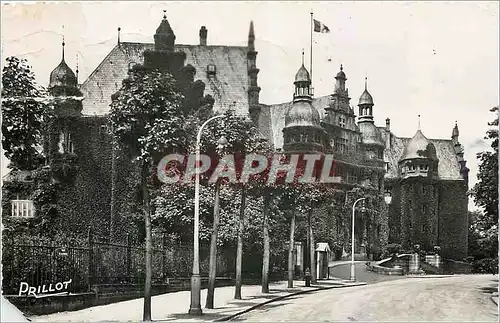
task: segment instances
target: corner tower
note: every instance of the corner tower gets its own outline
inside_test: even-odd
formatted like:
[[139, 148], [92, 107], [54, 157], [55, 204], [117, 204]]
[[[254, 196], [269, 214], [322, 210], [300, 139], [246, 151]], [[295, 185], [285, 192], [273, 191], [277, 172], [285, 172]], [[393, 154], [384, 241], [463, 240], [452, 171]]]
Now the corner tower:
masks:
[[296, 74], [294, 83], [295, 89], [293, 96], [293, 101], [291, 106], [286, 113], [285, 118], [285, 126], [283, 130], [284, 138], [284, 143], [283, 150], [288, 153], [297, 152], [323, 152], [326, 132], [320, 125], [320, 117], [319, 113], [312, 105], [312, 92], [310, 75], [303, 63], [303, 53], [302, 55], [302, 65]]
[[375, 126], [373, 118], [373, 107], [374, 105], [373, 98], [367, 89], [367, 80], [365, 77], [365, 87], [364, 91], [360, 97], [358, 105], [359, 109], [358, 126], [361, 133], [363, 147], [364, 147], [365, 158], [369, 160], [383, 160], [383, 151], [385, 147], [385, 143], [382, 139], [379, 129]]
[[404, 248], [409, 248], [416, 244], [420, 244], [425, 250], [432, 250], [433, 246], [438, 245], [439, 235], [439, 207], [437, 195], [439, 195], [438, 160], [434, 144], [426, 138], [420, 129], [420, 115], [419, 117], [419, 126], [417, 132], [408, 142], [399, 163], [401, 178], [401, 241]]
[[48, 89], [49, 94], [51, 95], [54, 108], [54, 118], [49, 120], [43, 135], [44, 139], [43, 150], [47, 159], [46, 162], [50, 167], [58, 169], [64, 169], [64, 171], [57, 175], [59, 180], [70, 173], [69, 169], [74, 170], [71, 166], [68, 161], [75, 157], [78, 151], [78, 146], [75, 139], [79, 134], [78, 130], [81, 124], [81, 112], [83, 108], [82, 103], [83, 96], [78, 87], [77, 76], [65, 61], [65, 42], [63, 37], [62, 48], [62, 56], [61, 61], [57, 67], [51, 72]]

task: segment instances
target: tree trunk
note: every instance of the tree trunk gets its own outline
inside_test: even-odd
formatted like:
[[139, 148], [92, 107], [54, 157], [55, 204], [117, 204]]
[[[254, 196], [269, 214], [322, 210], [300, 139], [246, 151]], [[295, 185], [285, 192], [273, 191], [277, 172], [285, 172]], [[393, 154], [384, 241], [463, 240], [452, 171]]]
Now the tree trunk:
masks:
[[288, 259], [288, 288], [293, 288], [294, 268], [294, 264], [293, 259], [295, 243], [294, 237], [295, 235], [295, 214], [294, 210], [292, 210], [290, 226], [289, 248]]
[[241, 190], [241, 198], [239, 220], [239, 226], [237, 244], [236, 267], [236, 273], [235, 292], [234, 299], [241, 299], [242, 275], [242, 265], [243, 243], [244, 220], [246, 193], [244, 185]]
[[311, 282], [315, 284], [317, 282], [316, 277], [315, 245], [313, 232], [312, 223], [312, 210], [313, 212], [312, 206], [311, 206], [308, 213], [308, 223], [309, 239], [310, 239], [309, 243], [310, 251], [310, 264]]
[[262, 278], [262, 293], [269, 293], [269, 275], [270, 253], [270, 248], [269, 227], [269, 222], [270, 194], [269, 189], [266, 188], [264, 191], [264, 198], [263, 215], [264, 219], [263, 228], [263, 255]]
[[152, 269], [152, 241], [151, 218], [150, 209], [149, 192], [147, 180], [148, 178], [149, 168], [147, 163], [144, 163], [142, 171], [142, 187], [143, 201], [145, 222], [146, 240], [146, 253], [145, 266], [146, 264], [145, 273], [144, 300], [143, 321], [151, 321], [151, 291]]
[[214, 212], [213, 215], [213, 229], [211, 237], [210, 253], [209, 268], [209, 275], [207, 295], [206, 302], [206, 308], [210, 309], [214, 309], [214, 297], [216, 276], [217, 264], [217, 240], [219, 220], [220, 206], [220, 180], [217, 180], [215, 190]]

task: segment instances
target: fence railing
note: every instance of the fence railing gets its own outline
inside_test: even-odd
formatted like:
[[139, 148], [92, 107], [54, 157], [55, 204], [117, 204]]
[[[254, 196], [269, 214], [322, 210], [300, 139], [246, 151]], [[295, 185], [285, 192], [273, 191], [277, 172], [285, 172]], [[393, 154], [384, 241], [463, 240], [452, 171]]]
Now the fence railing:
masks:
[[[68, 290], [72, 293], [90, 292], [94, 286], [107, 284], [120, 285], [136, 285], [143, 286], [145, 278], [145, 247], [134, 245], [129, 238], [125, 243], [112, 243], [101, 240], [89, 233], [87, 241], [82, 245], [58, 245], [52, 242], [48, 245], [33, 239], [28, 243], [22, 243], [11, 241], [3, 241], [2, 260], [3, 292], [7, 295], [18, 295], [21, 282], [27, 283], [31, 286], [39, 286], [53, 284], [64, 281], [72, 280]], [[164, 239], [157, 239], [162, 242], [156, 243], [152, 251], [153, 284], [166, 284], [169, 278], [182, 277], [186, 278], [191, 276], [193, 250], [191, 245], [173, 243]], [[234, 272], [234, 256], [220, 253], [217, 258], [217, 275], [222, 276]], [[209, 246], [200, 246], [200, 269], [202, 275], [208, 275], [209, 253]]]

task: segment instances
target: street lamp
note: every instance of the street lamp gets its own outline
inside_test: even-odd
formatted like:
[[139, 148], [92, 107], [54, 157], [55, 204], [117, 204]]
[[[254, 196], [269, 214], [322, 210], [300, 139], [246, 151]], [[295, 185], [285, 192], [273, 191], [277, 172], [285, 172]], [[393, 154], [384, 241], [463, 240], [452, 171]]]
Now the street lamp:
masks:
[[[200, 158], [201, 137], [203, 128], [210, 122], [215, 119], [224, 117], [224, 115], [218, 115], [213, 117], [212, 117], [203, 123], [198, 132], [196, 142], [196, 160], [195, 183], [194, 213], [194, 240], [193, 244], [194, 248], [193, 261], [193, 266], [191, 280], [191, 302], [189, 312], [190, 315], [202, 315], [201, 302], [201, 282], [200, 271], [199, 248], [199, 210], [200, 178], [199, 166]], [[218, 142], [219, 146], [220, 146], [228, 142], [223, 136]]]
[[[354, 235], [355, 213], [355, 207], [358, 202], [363, 201], [367, 198], [359, 198], [359, 199], [355, 201], [352, 207], [352, 224], [351, 245], [351, 266], [350, 279], [351, 281], [355, 281], [355, 273], [354, 252]], [[390, 205], [392, 201], [392, 196], [390, 192], [391, 191], [386, 191], [384, 195], [384, 200], [387, 205]], [[362, 211], [364, 211], [366, 207], [362, 206]]]
[[352, 207], [352, 224], [351, 243], [351, 268], [350, 279], [351, 281], [355, 281], [355, 272], [354, 253], [354, 235], [355, 215], [355, 207], [358, 202], [363, 201], [367, 198], [358, 198], [354, 203]]

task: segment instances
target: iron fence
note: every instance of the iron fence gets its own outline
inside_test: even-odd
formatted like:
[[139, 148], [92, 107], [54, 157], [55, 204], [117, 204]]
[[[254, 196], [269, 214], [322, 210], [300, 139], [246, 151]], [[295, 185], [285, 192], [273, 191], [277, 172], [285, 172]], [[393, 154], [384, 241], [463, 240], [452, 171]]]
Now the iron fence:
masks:
[[[21, 282], [27, 283], [31, 286], [41, 286], [71, 280], [69, 291], [73, 293], [90, 292], [95, 285], [143, 285], [145, 280], [145, 247], [134, 245], [129, 238], [125, 243], [112, 243], [96, 237], [90, 231], [87, 241], [81, 245], [69, 244], [43, 243], [32, 238], [30, 243], [21, 243], [7, 240], [3, 244], [2, 256], [3, 292], [7, 295], [18, 295]], [[169, 278], [187, 278], [191, 275], [193, 251], [192, 245], [174, 243], [163, 238], [157, 240], [152, 251], [153, 284], [166, 284]], [[234, 271], [234, 255], [220, 252], [217, 257], [217, 276], [224, 276], [231, 275]], [[201, 245], [200, 250], [200, 269], [202, 275], [208, 275], [209, 255], [209, 247]]]

